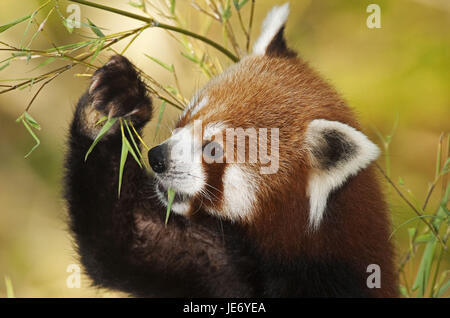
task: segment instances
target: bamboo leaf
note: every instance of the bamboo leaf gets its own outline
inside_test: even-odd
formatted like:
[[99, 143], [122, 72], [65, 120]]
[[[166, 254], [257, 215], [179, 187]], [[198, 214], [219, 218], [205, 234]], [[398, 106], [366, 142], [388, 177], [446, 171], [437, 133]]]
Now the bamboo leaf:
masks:
[[149, 146], [146, 144], [137, 131], [134, 126], [132, 121], [130, 121], [130, 124], [135, 134], [138, 138], [141, 143], [146, 149], [147, 151], [150, 150]]
[[60, 21], [62, 21], [62, 23], [68, 32], [71, 34], [73, 33], [74, 27], [72, 24], [72, 23], [67, 22], [68, 20], [64, 18]]
[[169, 188], [168, 191], [168, 204], [166, 213], [165, 224], [167, 225], [169, 218], [172, 206], [175, 196], [175, 191], [171, 188]]
[[184, 57], [197, 64], [199, 64], [199, 62], [195, 57], [184, 52], [180, 52], [180, 54]]
[[142, 1], [136, 2], [138, 3], [131, 1], [129, 1], [128, 4], [132, 6], [141, 10], [145, 9], [144, 8], [143, 2]]
[[446, 174], [446, 173], [450, 172], [450, 158], [448, 158], [445, 163], [441, 172], [442, 174]]
[[436, 296], [438, 297], [442, 297], [445, 293], [448, 289], [449, 291], [450, 285], [450, 280], [446, 281], [448, 282], [445, 282], [439, 290]]
[[238, 11], [249, 1], [247, 0], [243, 0], [239, 2], [239, 0], [233, 0], [233, 3], [237, 11], [238, 9]]
[[32, 129], [28, 124], [26, 120], [22, 120], [22, 122], [32, 137], [35, 141], [36, 142], [34, 146], [33, 145], [32, 149], [23, 157], [26, 158], [40, 145], [40, 141], [39, 139], [32, 130]]
[[156, 140], [157, 134], [158, 136], [159, 128], [160, 128], [166, 103], [167, 102], [163, 101], [160, 107], [159, 115], [158, 116], [158, 120], [156, 125], [155, 132], [154, 140]]
[[231, 7], [230, 0], [228, 0], [226, 5], [225, 10], [221, 11], [223, 12], [221, 13], [223, 22], [226, 22], [231, 16], [232, 15], [231, 11]]
[[96, 122], [95, 126], [96, 126], [107, 120], [108, 118], [109, 117], [105, 116], [103, 117], [99, 120]]
[[33, 133], [32, 127], [39, 130], [41, 129], [40, 125], [26, 112], [25, 112], [15, 120], [17, 121], [15, 122], [22, 123], [32, 137], [35, 141], [35, 145], [32, 148], [23, 158], [27, 158], [40, 144], [40, 140], [39, 139], [34, 132]]
[[97, 57], [98, 55], [101, 51], [105, 42], [104, 40], [101, 40], [96, 47], [96, 49], [93, 55], [90, 60], [90, 62], [94, 61]]
[[33, 117], [27, 112], [25, 112], [24, 115], [24, 117], [28, 124], [29, 124], [34, 128], [38, 130], [41, 130], [41, 127]]
[[173, 16], [175, 12], [176, 0], [170, 0], [170, 11]]
[[57, 59], [55, 57], [51, 57], [47, 59], [41, 63], [36, 67], [29, 71], [30, 72], [31, 72], [37, 69], [47, 65], [51, 63]]
[[418, 290], [418, 297], [424, 297], [427, 288], [428, 282], [429, 277], [437, 244], [437, 240], [433, 237], [431, 241], [427, 243], [421, 261], [412, 290]]
[[177, 89], [176, 89], [173, 87], [169, 85], [170, 86], [165, 87], [167, 88], [165, 89], [174, 95], [178, 95], [178, 93]]
[[[139, 156], [141, 162], [144, 164], [144, 160], [142, 156], [142, 154], [137, 144], [129, 127], [128, 122], [127, 120], [124, 120], [125, 125], [127, 129], [129, 135], [131, 139], [136, 151]], [[138, 164], [142, 167], [138, 160]]]
[[10, 65], [10, 61], [5, 62], [3, 65], [0, 65], [0, 71], [1, 71]]
[[408, 297], [408, 295], [406, 287], [402, 285], [401, 286], [400, 284], [399, 289], [401, 296], [406, 297]]
[[85, 161], [86, 161], [89, 155], [97, 144], [101, 139], [109, 130], [114, 124], [117, 120], [118, 119], [117, 117], [113, 117], [113, 118], [108, 119], [104, 126], [103, 126], [94, 140], [92, 144], [88, 150], [85, 156]]
[[122, 146], [120, 162], [119, 171], [119, 176], [118, 193], [118, 197], [120, 198], [123, 175], [124, 167], [127, 158], [128, 152], [128, 148], [124, 141], [123, 143], [122, 141]]
[[156, 58], [148, 55], [146, 54], [144, 54], [145, 56], [158, 64], [167, 70], [173, 73], [174, 71], [174, 66], [172, 65], [167, 64]]
[[0, 33], [1, 33], [18, 24], [26, 20], [31, 18], [32, 15], [31, 14], [24, 17], [18, 19], [7, 24], [0, 26]]
[[31, 25], [32, 24], [33, 24], [34, 17], [38, 11], [36, 11], [32, 13], [28, 21], [25, 31], [22, 36], [22, 38], [19, 47], [23, 48], [23, 42], [28, 32]]
[[431, 233], [427, 233], [427, 234], [420, 235], [416, 237], [415, 242], [416, 243], [427, 243], [431, 241], [434, 237], [435, 236]]
[[141, 169], [142, 167], [142, 165], [133, 148], [130, 144], [128, 140], [127, 140], [125, 136], [124, 135], [123, 144], [124, 142], [127, 148], [129, 153], [131, 153], [131, 154], [137, 163], [140, 167]]
[[91, 29], [98, 37], [103, 38], [105, 37], [104, 33], [101, 31], [99, 27], [97, 27], [88, 17], [87, 21], [88, 19], [89, 26]]

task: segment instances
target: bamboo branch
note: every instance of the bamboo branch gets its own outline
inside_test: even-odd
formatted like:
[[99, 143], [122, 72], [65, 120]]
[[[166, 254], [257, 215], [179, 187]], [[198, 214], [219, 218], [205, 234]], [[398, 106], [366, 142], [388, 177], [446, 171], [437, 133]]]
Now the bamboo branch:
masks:
[[[420, 213], [417, 209], [403, 194], [398, 188], [395, 184], [387, 175], [381, 167], [376, 163], [375, 165], [398, 194], [407, 204], [418, 216], [423, 217], [422, 213]], [[427, 226], [431, 231], [442, 246], [445, 251], [449, 250], [448, 249], [447, 247], [440, 237], [433, 225], [423, 218], [420, 219], [427, 225]]]
[[219, 44], [213, 41], [208, 38], [190, 31], [174, 26], [158, 22], [154, 19], [135, 14], [129, 12], [103, 5], [88, 1], [82, 0], [70, 0], [70, 1], [81, 4], [111, 12], [151, 24], [154, 27], [170, 30], [195, 38], [208, 44], [212, 46], [224, 54], [234, 62], [238, 62], [240, 59], [228, 50]]

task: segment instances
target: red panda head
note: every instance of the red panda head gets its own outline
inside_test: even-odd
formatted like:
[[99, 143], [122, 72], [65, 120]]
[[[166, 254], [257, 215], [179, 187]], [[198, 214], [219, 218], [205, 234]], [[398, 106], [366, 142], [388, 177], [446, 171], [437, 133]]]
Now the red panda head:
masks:
[[321, 226], [330, 193], [345, 186], [346, 181], [368, 166], [379, 154], [378, 148], [361, 133], [353, 114], [336, 92], [287, 47], [282, 33], [290, 10], [286, 4], [272, 10], [265, 19], [262, 32], [255, 44], [252, 53], [211, 81], [196, 94], [180, 118], [172, 136], [160, 145], [150, 150], [149, 158], [158, 180], [157, 192], [162, 202], [167, 205], [167, 189], [171, 186], [177, 193], [173, 206], [174, 213], [190, 215], [201, 209], [219, 217], [246, 224], [258, 223], [260, 227], [274, 225], [277, 218], [284, 219], [288, 213], [292, 222], [302, 223], [305, 230], [316, 230]]

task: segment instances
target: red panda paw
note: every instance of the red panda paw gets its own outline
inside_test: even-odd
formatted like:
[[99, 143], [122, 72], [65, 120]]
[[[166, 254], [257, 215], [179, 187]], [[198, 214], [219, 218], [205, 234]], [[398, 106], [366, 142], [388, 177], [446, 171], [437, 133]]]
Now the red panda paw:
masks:
[[135, 125], [141, 127], [151, 119], [152, 109], [152, 104], [145, 85], [141, 80], [138, 73], [132, 63], [126, 58], [120, 55], [115, 55], [102, 67], [97, 70], [94, 74], [88, 92], [88, 105], [86, 111], [92, 115], [86, 118], [90, 125], [94, 124], [94, 121], [104, 116], [113, 117], [122, 117], [132, 120]]

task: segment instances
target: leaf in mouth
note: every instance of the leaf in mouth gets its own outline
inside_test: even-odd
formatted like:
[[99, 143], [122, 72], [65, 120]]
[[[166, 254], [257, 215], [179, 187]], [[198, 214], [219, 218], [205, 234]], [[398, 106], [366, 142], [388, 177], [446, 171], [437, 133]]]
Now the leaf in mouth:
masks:
[[176, 191], [169, 187], [168, 190], [168, 204], [167, 208], [165, 221], [165, 225], [167, 225], [169, 218], [172, 206], [175, 197]]

